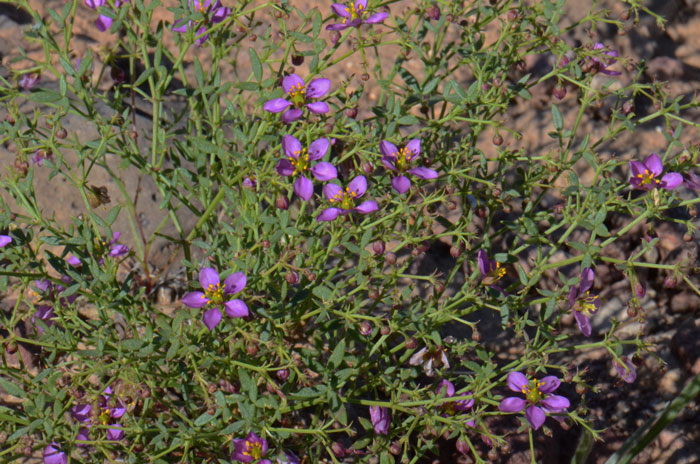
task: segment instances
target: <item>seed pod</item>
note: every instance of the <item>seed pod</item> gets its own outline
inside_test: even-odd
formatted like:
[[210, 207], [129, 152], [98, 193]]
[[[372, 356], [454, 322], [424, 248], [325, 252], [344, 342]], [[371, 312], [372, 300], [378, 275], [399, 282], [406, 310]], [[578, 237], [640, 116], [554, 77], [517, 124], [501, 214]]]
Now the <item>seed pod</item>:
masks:
[[677, 279], [673, 276], [669, 276], [665, 278], [664, 284], [665, 288], [670, 289], [671, 289], [675, 288], [677, 284]]
[[562, 100], [566, 95], [566, 88], [560, 85], [558, 85], [553, 89], [553, 94], [557, 99]]
[[406, 340], [405, 345], [406, 349], [415, 349], [417, 346], [418, 342], [416, 338], [412, 337], [411, 337]]
[[67, 137], [67, 133], [66, 129], [62, 128], [56, 131], [56, 137], [59, 139], [64, 139]]
[[278, 196], [275, 201], [275, 203], [276, 207], [283, 210], [287, 210], [289, 206], [289, 202], [287, 198], [282, 196]]
[[354, 119], [357, 117], [358, 113], [358, 108], [356, 107], [353, 107], [345, 109], [345, 115], [349, 118]]
[[452, 246], [449, 251], [451, 257], [456, 258], [457, 258], [461, 255], [461, 251], [458, 247]]
[[304, 60], [304, 56], [299, 54], [294, 54], [296, 55], [292, 55], [291, 61], [294, 66], [299, 66], [303, 64]]
[[396, 456], [398, 456], [401, 452], [402, 447], [398, 441], [394, 441], [390, 446], [390, 450], [389, 448], [390, 453]]
[[493, 144], [497, 146], [498, 146], [502, 145], [504, 140], [503, 139], [499, 134], [497, 134], [493, 136], [492, 142]]
[[380, 329], [380, 333], [385, 336], [390, 334], [391, 332], [391, 330], [389, 326], [383, 325]]
[[397, 259], [395, 254], [391, 252], [389, 252], [385, 254], [385, 260], [386, 264], [391, 265], [393, 266], [396, 262], [396, 258]]
[[577, 383], [575, 389], [578, 395], [584, 395], [587, 389], [587, 388], [584, 384], [580, 383]]
[[285, 274], [285, 279], [289, 285], [297, 285], [300, 281], [300, 277], [298, 273], [298, 272], [291, 270]]

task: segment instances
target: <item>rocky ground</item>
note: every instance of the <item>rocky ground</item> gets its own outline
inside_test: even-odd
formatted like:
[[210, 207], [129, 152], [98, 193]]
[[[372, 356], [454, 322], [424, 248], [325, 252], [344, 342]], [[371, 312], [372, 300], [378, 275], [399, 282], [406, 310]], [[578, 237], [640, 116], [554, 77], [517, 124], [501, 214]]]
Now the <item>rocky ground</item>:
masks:
[[[594, 443], [588, 463], [602, 464], [624, 441], [627, 437], [680, 391], [690, 377], [700, 372], [700, 298], [682, 285], [669, 289], [664, 286], [665, 275], [655, 271], [644, 274], [648, 290], [643, 303], [643, 323], [627, 315], [627, 302], [631, 296], [629, 285], [614, 267], [598, 266], [595, 286], [605, 304], [593, 320], [594, 334], [603, 334], [613, 318], [626, 322], [620, 336], [629, 337], [642, 336], [655, 343], [657, 359], [648, 356], [640, 362], [636, 384], [630, 385], [618, 382], [608, 354], [600, 351], [583, 352], [576, 361], [578, 366], [587, 366], [587, 377], [594, 389], [582, 395], [595, 418], [595, 427], [603, 430], [603, 441]], [[619, 31], [613, 28], [596, 31], [599, 38], [633, 62], [647, 61], [646, 80], [665, 80], [670, 95], [692, 97], [700, 86], [700, 4], [691, 0], [645, 2], [670, 20], [665, 29], [659, 28], [650, 17], [642, 17], [639, 26]], [[633, 462], [640, 463], [700, 463], [700, 417], [697, 399]], [[532, 101], [518, 103], [508, 111], [508, 125], [522, 136], [517, 138], [504, 134], [505, 144], [531, 152], [547, 150], [551, 128], [550, 109], [552, 85], [544, 84], [534, 89]], [[31, 16], [7, 3], [0, 3], [0, 70], [4, 76], [31, 66], [31, 58], [43, 58], [41, 43], [27, 43], [18, 32], [31, 26]], [[668, 146], [660, 122], [654, 119], [631, 134], [626, 134], [600, 148], [600, 155], [640, 159], [652, 152], [664, 152]], [[656, 255], [645, 258], [658, 263], [675, 263], [685, 258], [697, 261], [700, 236], [696, 233], [689, 242], [683, 240], [684, 231], [666, 224], [656, 230], [661, 240]], [[76, 36], [72, 44], [76, 59], [91, 49], [99, 57], [114, 38], [108, 33], [99, 33], [94, 27], [95, 13], [79, 2], [80, 14], [74, 26]], [[144, 235], [150, 234], [163, 215], [158, 209], [160, 198], [155, 186], [138, 178], [138, 172], [123, 172], [128, 191], [140, 189], [139, 218]], [[553, 436], [539, 435], [538, 448], [543, 451], [538, 461], [549, 463], [568, 462], [581, 430], [564, 430], [553, 424]], [[69, 187], [43, 182], [36, 188], [41, 207], [63, 221], [84, 212], [81, 200], [54, 202], [56, 195], [67, 198], [71, 194]], [[151, 266], [161, 271], [161, 282], [166, 283], [176, 278], [172, 252], [162, 240], [154, 245]], [[529, 463], [527, 434], [515, 438], [509, 451], [490, 457], [493, 463]], [[358, 63], [346, 61], [324, 73], [334, 82], [349, 80], [352, 86], [359, 86]], [[611, 257], [626, 256], [640, 246], [644, 231], [640, 226], [626, 242], [618, 242], [605, 252]], [[605, 108], [586, 117], [581, 133], [600, 134], [605, 124]], [[81, 140], [91, 140], [97, 133], [76, 119], [66, 118], [64, 127]], [[449, 261], [446, 247], [434, 246], [426, 256], [425, 266], [438, 268]], [[178, 289], [162, 285], [157, 297], [162, 305], [173, 308]], [[60, 9], [65, 2], [61, 0], [33, 0], [32, 5], [45, 17], [51, 8]], [[570, 91], [561, 108], [566, 124], [575, 118], [575, 93]], [[526, 72], [541, 73], [552, 65], [540, 56], [528, 59]], [[568, 9], [570, 21], [582, 17], [591, 1], [578, 1]], [[436, 463], [456, 462], [453, 444], [447, 443]], [[242, 56], [238, 66], [227, 70], [231, 78], [249, 68], [248, 56]], [[586, 31], [576, 30], [564, 39], [572, 42], [587, 40]], [[700, 143], [698, 131], [685, 130], [683, 142]], [[619, 17], [625, 13], [621, 4], [609, 1], [612, 16]], [[94, 182], [117, 191], [105, 173]], [[0, 149], [2, 160], [12, 164], [11, 146]], [[305, 11], [317, 6], [325, 13], [327, 6], [316, 0], [304, 4]], [[490, 133], [480, 142], [485, 152], [493, 151]], [[127, 224], [118, 224], [132, 243], [136, 238]], [[640, 116], [651, 111], [644, 101], [638, 101], [637, 107]], [[162, 8], [157, 19], [172, 21], [172, 13]], [[377, 100], [377, 94], [370, 92], [365, 95], [369, 104]], [[683, 115], [692, 122], [700, 120], [696, 112]], [[42, 85], [54, 85], [48, 76], [42, 76]], [[19, 58], [19, 46], [26, 51], [28, 58]], [[142, 118], [137, 127], [147, 127], [147, 118]], [[249, 32], [262, 34], [263, 24]], [[689, 197], [698, 193], [686, 190], [683, 194]], [[174, 45], [173, 38], [166, 34], [165, 40]], [[208, 48], [195, 51], [206, 56]], [[504, 342], [501, 348], [507, 354], [508, 345]], [[565, 392], [573, 397], [577, 395], [572, 389]], [[581, 176], [585, 179], [589, 173], [582, 169]], [[395, 12], [405, 7], [393, 5]], [[185, 222], [191, 228], [193, 217]]]

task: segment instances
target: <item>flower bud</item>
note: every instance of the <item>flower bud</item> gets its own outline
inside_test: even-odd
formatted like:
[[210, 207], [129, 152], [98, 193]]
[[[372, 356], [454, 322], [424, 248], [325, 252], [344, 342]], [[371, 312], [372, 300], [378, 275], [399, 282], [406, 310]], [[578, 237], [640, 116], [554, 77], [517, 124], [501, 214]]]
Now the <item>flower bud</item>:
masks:
[[331, 450], [333, 453], [335, 457], [339, 457], [341, 458], [345, 456], [346, 454], [346, 449], [343, 445], [338, 442], [333, 442], [331, 446]]
[[387, 252], [385, 255], [385, 261], [388, 265], [392, 266], [396, 263], [396, 259], [397, 259], [395, 254], [391, 252]]
[[285, 279], [289, 285], [297, 285], [300, 281], [300, 277], [298, 273], [298, 272], [291, 270], [285, 274]]
[[317, 276], [316, 273], [312, 272], [309, 272], [306, 276], [310, 283], [315, 281]]
[[565, 205], [562, 203], [558, 203], [553, 206], [553, 212], [556, 214], [560, 214], [563, 212]]
[[279, 380], [284, 381], [286, 381], [288, 379], [289, 375], [289, 370], [285, 368], [286, 369], [280, 369], [276, 371], [276, 376]]
[[557, 99], [562, 100], [566, 95], [566, 88], [560, 85], [558, 85], [553, 89], [553, 94]]
[[690, 233], [688, 232], [683, 235], [683, 240], [686, 242], [691, 242], [693, 239], [693, 235]]
[[455, 19], [454, 15], [450, 14], [447, 14], [446, 17], [446, 21], [450, 23], [452, 23], [456, 20]]
[[581, 395], [585, 394], [585, 393], [587, 389], [585, 385], [581, 383], [577, 383], [575, 389], [577, 393], [577, 394]]
[[341, 34], [337, 31], [331, 31], [330, 36], [331, 43], [335, 45], [336, 44], [337, 44], [341, 36]]
[[451, 257], [456, 258], [457, 258], [461, 255], [461, 251], [458, 247], [452, 246], [449, 251]]
[[362, 321], [359, 325], [359, 330], [360, 334], [364, 336], [368, 336], [371, 335], [373, 330], [372, 325], [369, 321]]
[[509, 22], [510, 21], [514, 21], [518, 19], [518, 14], [517, 10], [513, 9], [512, 9], [507, 12], [506, 16]]
[[218, 390], [218, 386], [216, 384], [210, 383], [207, 387], [207, 391], [211, 394], [213, 394]]
[[364, 81], [368, 81], [370, 77], [368, 73], [363, 73], [360, 77], [361, 80]]
[[497, 146], [498, 146], [502, 145], [504, 140], [503, 139], [499, 134], [497, 134], [493, 136], [492, 142], [493, 144]]
[[349, 118], [354, 119], [357, 117], [358, 113], [358, 108], [356, 107], [353, 107], [345, 109], [345, 115]]
[[646, 292], [646, 284], [639, 281], [636, 281], [634, 285], [635, 292], [636, 294], [639, 298], [643, 298], [645, 296]]
[[56, 131], [56, 137], [59, 139], [64, 139], [67, 137], [67, 133], [66, 129], [62, 128]]
[[377, 289], [373, 287], [369, 287], [368, 290], [368, 296], [371, 300], [375, 300], [379, 299], [380, 295], [378, 290]]
[[665, 288], [670, 289], [671, 289], [675, 288], [677, 284], [677, 279], [673, 276], [669, 276], [665, 278], [664, 284]]
[[456, 443], [456, 447], [457, 451], [466, 456], [469, 452], [470, 447], [467, 441], [461, 438], [459, 438]]
[[476, 342], [480, 341], [481, 337], [480, 333], [475, 326], [472, 330], [472, 334], [471, 339]]
[[401, 452], [402, 447], [398, 441], [394, 441], [390, 446], [390, 450], [389, 448], [390, 453], [396, 456], [397, 456], [402, 453]]
[[287, 198], [282, 196], [278, 196], [275, 201], [275, 203], [276, 207], [283, 210], [287, 210], [289, 206], [289, 202]]
[[382, 335], [389, 335], [391, 332], [391, 330], [389, 326], [383, 325], [380, 329], [381, 336]]
[[444, 292], [445, 288], [445, 284], [440, 281], [436, 281], [434, 285], [434, 288], [435, 292], [440, 293]]
[[265, 239], [266, 240], [263, 240], [261, 244], [262, 244], [263, 249], [267, 249], [269, 248], [271, 244], [269, 240]]
[[622, 106], [622, 110], [623, 114], [628, 115], [636, 110], [635, 109], [635, 105], [633, 100], [628, 100], [624, 102]]
[[379, 255], [383, 254], [385, 250], [385, 246], [384, 242], [380, 240], [373, 243], [372, 247], [375, 254]]
[[627, 306], [627, 313], [630, 318], [634, 318], [636, 317], [638, 313], [636, 305], [631, 302], [629, 302]]
[[406, 349], [415, 349], [417, 346], [418, 342], [416, 338], [415, 337], [411, 337], [406, 340], [405, 345]]

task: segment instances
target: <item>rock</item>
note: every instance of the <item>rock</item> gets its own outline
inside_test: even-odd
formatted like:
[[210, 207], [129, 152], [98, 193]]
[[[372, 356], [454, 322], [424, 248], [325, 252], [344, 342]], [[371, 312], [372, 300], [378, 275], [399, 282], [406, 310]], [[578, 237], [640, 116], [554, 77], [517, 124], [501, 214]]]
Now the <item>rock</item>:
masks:
[[681, 368], [675, 368], [667, 371], [659, 381], [658, 384], [659, 392], [666, 398], [672, 397], [678, 394], [682, 387], [683, 374]]
[[682, 292], [673, 296], [670, 303], [670, 311], [677, 314], [692, 313], [698, 312], [700, 309], [700, 297], [689, 292]]
[[700, 373], [700, 328], [696, 326], [687, 325], [678, 330], [678, 331], [671, 341], [671, 351], [681, 364], [684, 370], [689, 373], [696, 375]]

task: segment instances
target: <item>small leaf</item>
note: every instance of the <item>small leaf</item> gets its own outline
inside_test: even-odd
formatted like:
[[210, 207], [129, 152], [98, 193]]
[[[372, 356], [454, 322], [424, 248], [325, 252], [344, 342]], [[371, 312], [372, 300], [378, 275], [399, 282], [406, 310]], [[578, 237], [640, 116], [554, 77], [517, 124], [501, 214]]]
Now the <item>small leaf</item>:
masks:
[[562, 130], [563, 126], [563, 119], [560, 111], [556, 105], [552, 103], [551, 109], [554, 127], [558, 132]]
[[340, 339], [342, 340], [336, 346], [331, 355], [328, 361], [331, 366], [335, 369], [339, 367], [343, 360], [345, 353], [346, 343], [344, 339]]
[[262, 80], [262, 76], [263, 72], [262, 65], [259, 57], [256, 51], [251, 47], [249, 50], [250, 59], [251, 65], [255, 79], [259, 82]]

